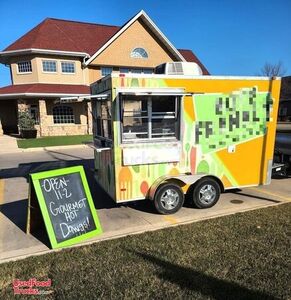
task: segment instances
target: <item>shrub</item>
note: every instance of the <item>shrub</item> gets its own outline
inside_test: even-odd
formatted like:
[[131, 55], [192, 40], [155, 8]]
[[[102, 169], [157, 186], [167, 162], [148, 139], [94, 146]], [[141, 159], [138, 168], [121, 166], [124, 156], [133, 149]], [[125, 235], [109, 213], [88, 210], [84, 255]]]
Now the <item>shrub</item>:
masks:
[[34, 124], [35, 126], [35, 122], [28, 110], [26, 109], [27, 110], [22, 110], [18, 112], [18, 121], [19, 129], [22, 130], [31, 130], [35, 129]]

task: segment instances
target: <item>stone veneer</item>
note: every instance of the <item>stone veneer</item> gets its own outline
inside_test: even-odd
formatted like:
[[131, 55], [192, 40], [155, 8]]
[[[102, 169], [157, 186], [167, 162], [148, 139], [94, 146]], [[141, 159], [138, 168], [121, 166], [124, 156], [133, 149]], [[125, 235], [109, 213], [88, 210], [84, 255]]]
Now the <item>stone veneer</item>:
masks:
[[61, 125], [55, 125], [47, 126], [41, 130], [42, 134], [42, 136], [52, 136], [71, 135], [84, 135], [88, 133], [86, 125], [63, 125], [59, 124]]
[[0, 136], [4, 135], [3, 134], [3, 132], [1, 120], [0, 118]]
[[39, 99], [38, 101], [26, 100], [18, 99], [18, 110], [23, 110], [29, 108], [30, 104], [38, 104], [39, 112], [39, 124], [35, 125], [37, 132], [37, 137], [52, 136], [78, 135], [91, 134], [92, 132], [92, 122], [91, 107], [91, 103], [79, 103], [67, 104], [72, 107], [75, 115], [75, 119], [78, 124], [54, 124], [53, 119], [52, 110], [55, 104], [53, 99]]

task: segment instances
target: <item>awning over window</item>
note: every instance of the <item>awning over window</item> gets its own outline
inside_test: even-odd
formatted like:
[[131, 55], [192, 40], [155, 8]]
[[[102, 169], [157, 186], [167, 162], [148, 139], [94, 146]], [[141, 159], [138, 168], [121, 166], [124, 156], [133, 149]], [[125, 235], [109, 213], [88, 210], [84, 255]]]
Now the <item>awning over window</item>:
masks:
[[118, 89], [117, 92], [122, 95], [127, 95], [146, 96], [152, 96], [150, 95], [157, 96], [189, 96], [193, 94], [191, 93], [186, 93], [184, 89], [176, 88], [175, 89], [169, 88], [156, 88], [152, 89], [146, 88], [121, 88], [123, 89]]
[[56, 100], [56, 102], [61, 103], [71, 103], [87, 101], [94, 100], [103, 100], [108, 99], [109, 95], [107, 94], [97, 94], [99, 95], [82, 96], [83, 95], [72, 97], [63, 97], [58, 100]]

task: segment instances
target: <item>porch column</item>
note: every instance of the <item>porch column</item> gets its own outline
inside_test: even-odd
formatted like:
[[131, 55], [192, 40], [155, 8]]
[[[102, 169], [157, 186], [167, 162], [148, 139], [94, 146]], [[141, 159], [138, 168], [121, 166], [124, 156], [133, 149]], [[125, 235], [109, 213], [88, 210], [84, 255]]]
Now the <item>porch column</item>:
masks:
[[87, 118], [88, 134], [92, 134], [92, 128], [93, 124], [92, 121], [93, 123], [92, 119], [93, 121], [92, 114], [92, 107], [91, 102], [87, 102]]
[[0, 118], [0, 136], [4, 135], [3, 134], [2, 123]]
[[21, 99], [17, 99], [17, 123], [18, 131], [20, 134], [19, 127], [18, 119], [19, 117], [19, 112], [27, 110], [27, 104], [26, 100]]
[[27, 109], [27, 105], [26, 101], [22, 99], [18, 99], [17, 102], [17, 108], [18, 112], [21, 111], [25, 111]]
[[45, 136], [47, 135], [48, 127], [47, 129], [48, 124], [47, 119], [47, 112], [46, 101], [42, 99], [39, 99], [39, 120], [40, 132], [40, 136]]

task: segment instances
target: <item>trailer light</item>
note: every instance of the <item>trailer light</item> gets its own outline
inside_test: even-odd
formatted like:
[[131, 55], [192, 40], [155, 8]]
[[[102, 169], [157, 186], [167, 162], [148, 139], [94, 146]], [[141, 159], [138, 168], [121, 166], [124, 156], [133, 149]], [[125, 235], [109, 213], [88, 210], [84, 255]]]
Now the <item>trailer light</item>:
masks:
[[126, 191], [128, 189], [124, 188], [121, 188], [120, 191]]

